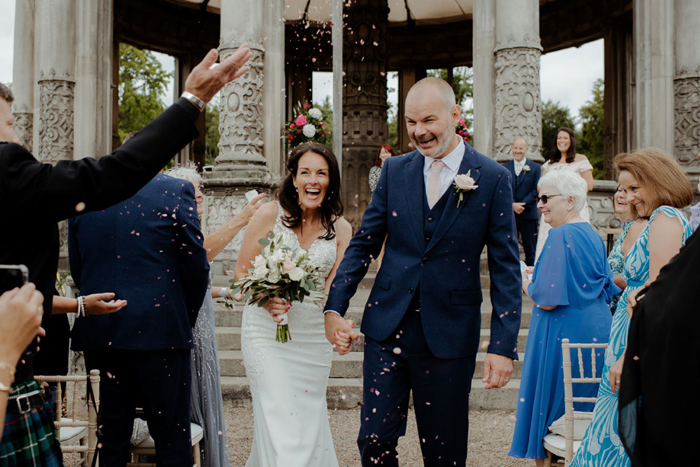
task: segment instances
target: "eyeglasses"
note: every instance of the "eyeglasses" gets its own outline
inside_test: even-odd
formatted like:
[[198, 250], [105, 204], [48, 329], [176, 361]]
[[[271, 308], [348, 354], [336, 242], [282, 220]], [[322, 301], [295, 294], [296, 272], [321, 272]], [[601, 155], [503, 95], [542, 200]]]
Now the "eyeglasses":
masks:
[[538, 196], [538, 201], [540, 201], [544, 204], [546, 205], [549, 199], [550, 198], [558, 196], [562, 196], [562, 194], [554, 194], [550, 195], [546, 195]]

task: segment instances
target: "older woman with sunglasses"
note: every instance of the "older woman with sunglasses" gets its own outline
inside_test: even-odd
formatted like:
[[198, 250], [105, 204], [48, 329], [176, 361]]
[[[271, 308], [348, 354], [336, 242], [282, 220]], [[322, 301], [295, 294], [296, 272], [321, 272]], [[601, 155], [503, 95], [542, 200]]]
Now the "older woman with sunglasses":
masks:
[[[580, 212], [586, 201], [587, 182], [577, 174], [563, 170], [548, 172], [538, 183], [540, 193], [538, 207], [551, 229], [542, 253], [535, 266], [532, 281], [523, 273], [522, 289], [534, 302], [522, 373], [514, 435], [509, 456], [534, 459], [537, 466], [544, 465], [545, 453], [542, 442], [550, 425], [564, 414], [564, 392], [562, 366], [561, 340], [567, 337], [572, 343], [607, 342], [612, 319], [608, 305], [612, 297], [621, 290], [614, 284], [603, 241], [590, 224], [581, 218]], [[574, 390], [575, 397], [593, 397], [598, 392], [597, 384]], [[596, 370], [599, 375], [603, 365], [603, 352], [596, 349]], [[594, 404], [576, 404], [577, 411], [591, 411]], [[591, 358], [584, 358], [585, 373], [590, 375]], [[573, 368], [574, 377], [578, 377], [578, 368]]]

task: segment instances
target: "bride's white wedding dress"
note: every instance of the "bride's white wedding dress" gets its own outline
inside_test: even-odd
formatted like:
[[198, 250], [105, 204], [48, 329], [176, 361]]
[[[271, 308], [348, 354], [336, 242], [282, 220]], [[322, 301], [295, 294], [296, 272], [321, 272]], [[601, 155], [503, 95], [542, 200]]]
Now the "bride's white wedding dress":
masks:
[[[276, 324], [265, 309], [254, 305], [246, 305], [243, 312], [242, 331], [242, 352], [253, 399], [254, 417], [254, 435], [247, 467], [333, 467], [338, 465], [331, 435], [326, 402], [326, 392], [333, 351], [325, 336], [324, 319], [321, 307], [307, 302], [294, 302], [288, 313], [291, 340], [286, 343], [275, 342]], [[308, 250], [311, 264], [321, 269], [324, 279], [330, 272], [336, 259], [336, 239], [328, 240], [317, 239]], [[283, 210], [278, 203], [279, 213], [274, 230], [275, 235], [283, 235], [285, 243], [301, 250], [297, 235], [282, 223]]]

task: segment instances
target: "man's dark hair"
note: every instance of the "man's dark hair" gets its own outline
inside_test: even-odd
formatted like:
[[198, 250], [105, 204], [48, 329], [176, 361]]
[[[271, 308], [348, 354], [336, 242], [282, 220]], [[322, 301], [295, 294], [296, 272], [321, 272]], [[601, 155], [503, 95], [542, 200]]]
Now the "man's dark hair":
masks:
[[2, 83], [0, 83], [0, 98], [4, 99], [8, 104], [12, 104], [13, 100], [14, 102], [14, 97], [10, 88]]

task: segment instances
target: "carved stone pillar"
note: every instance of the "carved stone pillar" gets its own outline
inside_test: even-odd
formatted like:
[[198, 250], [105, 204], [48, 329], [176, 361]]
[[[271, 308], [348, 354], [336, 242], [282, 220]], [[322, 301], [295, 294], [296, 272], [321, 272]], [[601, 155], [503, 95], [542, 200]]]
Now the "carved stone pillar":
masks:
[[345, 218], [356, 228], [360, 225], [362, 215], [371, 197], [368, 181], [369, 170], [374, 164], [379, 146], [386, 143], [388, 137], [387, 116], [387, 89], [386, 76], [387, 66], [386, 45], [388, 22], [388, 10], [387, 0], [356, 0], [345, 4], [344, 13], [346, 18], [344, 46], [343, 144], [342, 192]]
[[496, 4], [496, 0], [475, 0], [473, 14], [473, 43], [474, 99], [473, 103], [474, 117], [473, 123], [474, 135], [474, 146], [476, 150], [489, 157], [493, 157], [493, 133], [495, 90], [494, 85], [495, 62]]
[[[234, 53], [241, 44], [248, 43], [254, 55], [249, 61], [250, 71], [243, 76], [226, 85], [221, 92], [220, 105], [220, 131], [219, 154], [214, 171], [204, 174], [205, 213], [202, 221], [203, 233], [208, 236], [227, 222], [247, 204], [244, 194], [252, 189], [272, 195], [278, 183], [278, 178], [271, 176], [268, 162], [279, 167], [281, 143], [266, 145], [270, 140], [270, 134], [265, 134], [267, 123], [280, 119], [281, 110], [275, 115], [270, 116], [268, 111], [263, 111], [264, 104], [271, 107], [270, 112], [275, 112], [275, 103], [282, 110], [283, 102], [282, 95], [284, 67], [283, 56], [283, 34], [275, 29], [285, 27], [282, 18], [283, 5], [280, 0], [223, 0], [221, 7], [221, 43], [219, 51], [222, 60]], [[233, 271], [242, 239], [240, 233], [211, 264], [215, 285], [227, 285], [227, 271]], [[281, 124], [272, 123], [270, 131], [279, 131], [276, 139], [281, 141]], [[278, 103], [264, 93], [267, 88], [281, 99]], [[266, 66], [282, 67], [271, 70], [269, 78], [264, 70]], [[271, 57], [267, 56], [264, 44], [269, 44]], [[269, 149], [273, 159], [269, 161], [266, 156]], [[275, 84], [273, 89], [270, 79]]]
[[[674, 116], [674, 91], [673, 87], [674, 71], [674, 0], [635, 0], [633, 9], [634, 21], [636, 72], [636, 99], [635, 103], [636, 141], [633, 147], [641, 147], [654, 146], [671, 153], [673, 152]], [[690, 48], [697, 45], [691, 43]]]
[[674, 92], [674, 143], [675, 155], [686, 171], [695, 175], [700, 174], [700, 162], [697, 158], [700, 154], [700, 49], [697, 45], [700, 40], [700, 5], [697, 1], [689, 0], [675, 0], [675, 69]]
[[13, 66], [13, 94], [15, 99], [13, 105], [13, 112], [15, 120], [14, 127], [22, 145], [33, 153], [33, 128], [34, 85], [35, 81], [34, 74], [34, 60], [35, 4], [34, 0], [27, 0], [16, 3], [15, 16]]
[[39, 160], [54, 164], [60, 160], [73, 160], [75, 61], [75, 0], [41, 0], [37, 2], [39, 39], [37, 43], [40, 57], [39, 84], [40, 113], [39, 118], [39, 152], [37, 156]]
[[499, 0], [496, 4], [495, 88], [494, 131], [494, 143], [493, 156], [496, 161], [502, 162], [512, 159], [510, 147], [515, 137], [524, 137], [530, 146], [529, 158], [536, 161], [543, 161], [540, 155], [541, 137], [540, 70], [541, 49], [539, 34], [539, 2], [535, 0]]

